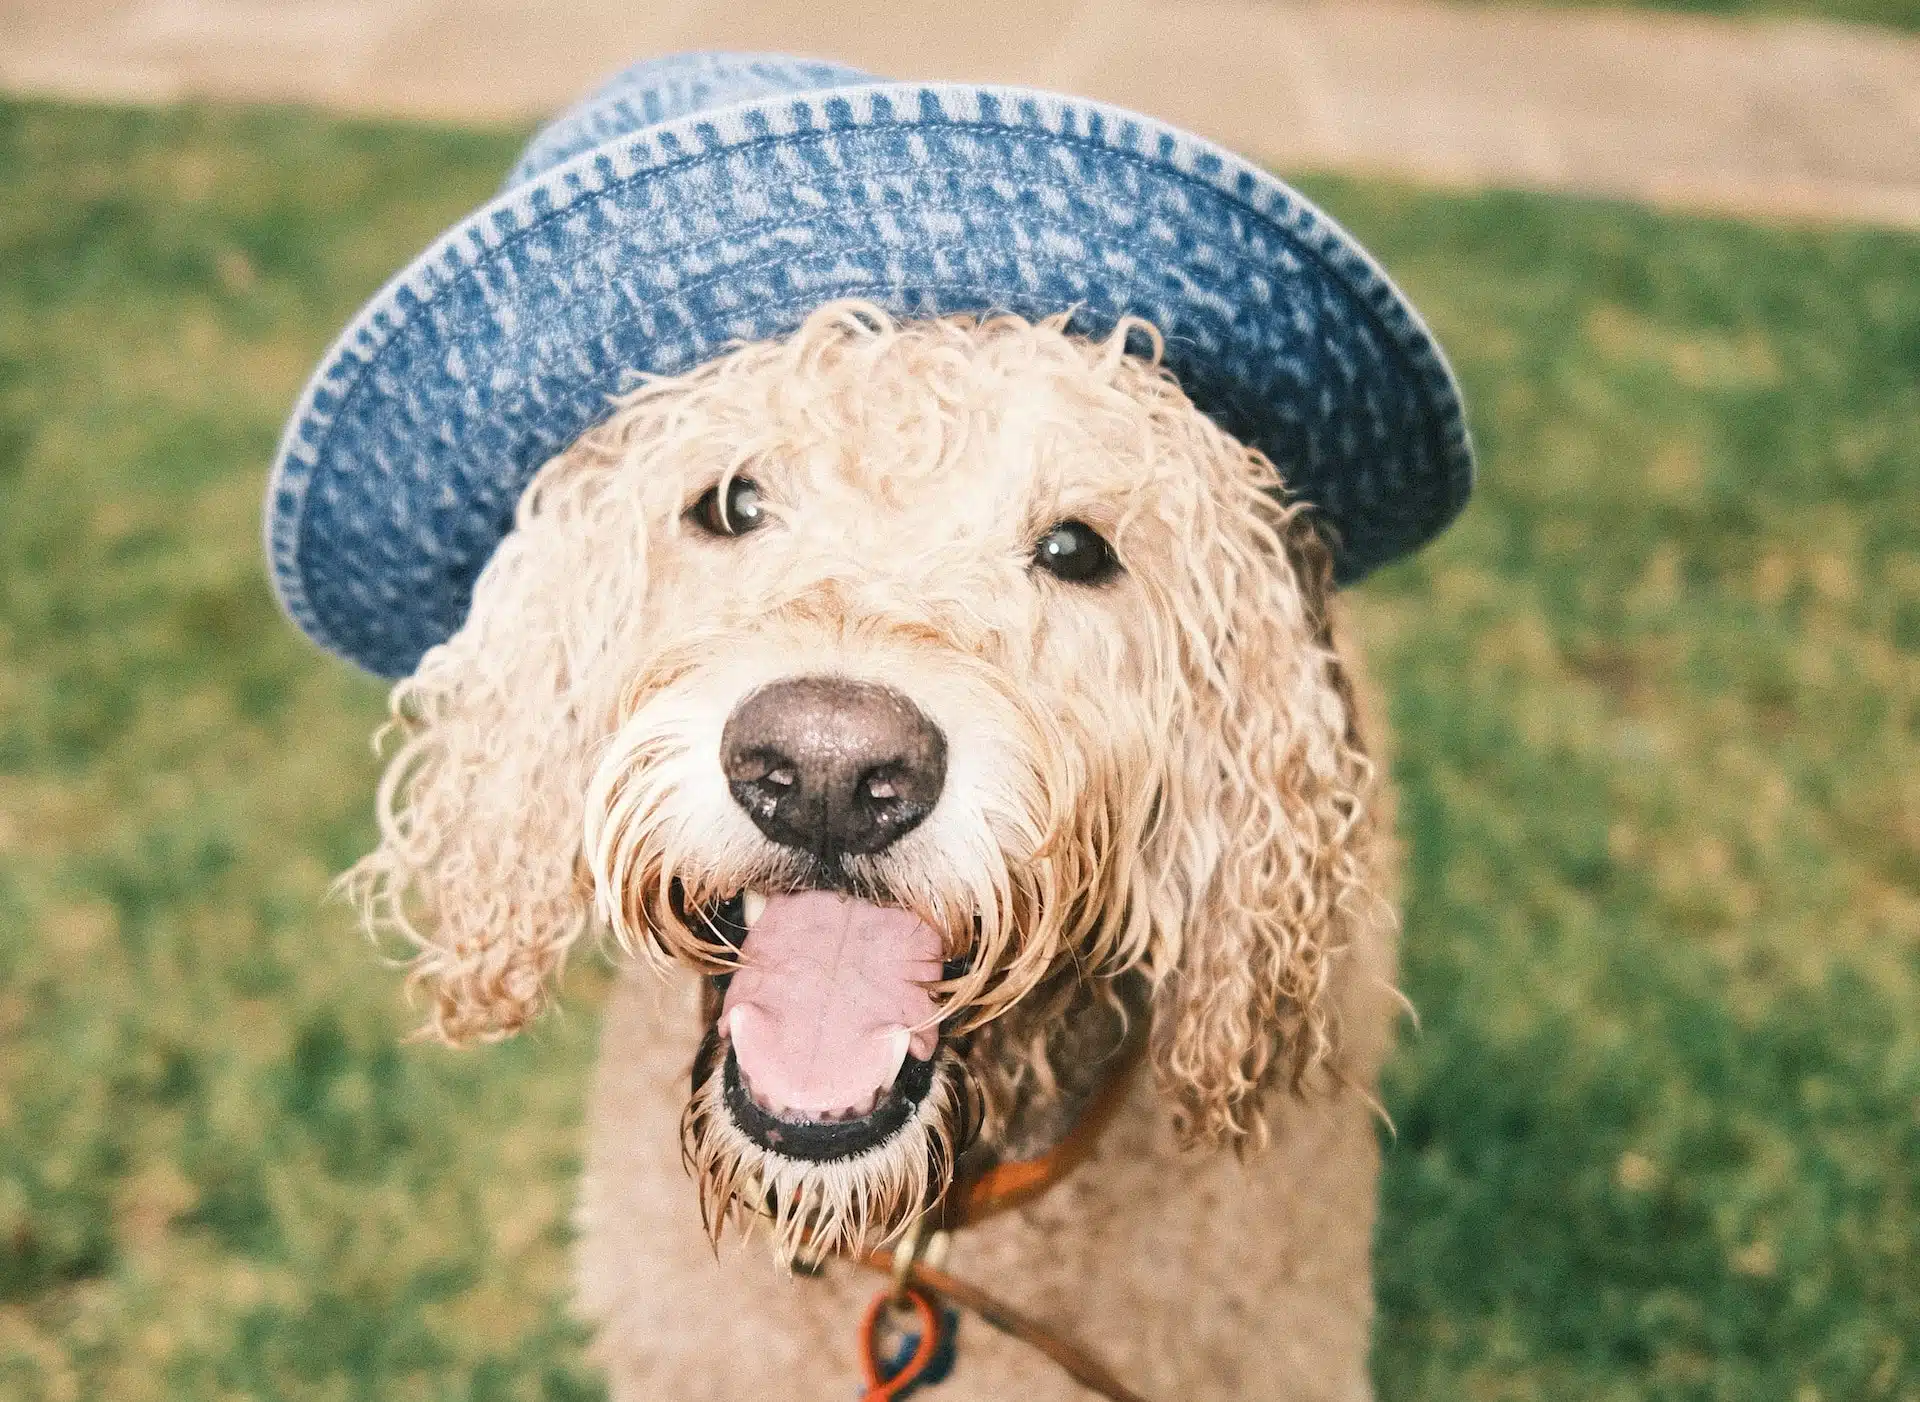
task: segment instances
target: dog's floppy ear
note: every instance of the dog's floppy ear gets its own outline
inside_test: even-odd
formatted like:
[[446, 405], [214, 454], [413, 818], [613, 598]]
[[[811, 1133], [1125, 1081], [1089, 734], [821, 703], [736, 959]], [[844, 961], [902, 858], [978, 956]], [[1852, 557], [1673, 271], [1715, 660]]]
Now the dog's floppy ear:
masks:
[[1199, 645], [1212, 654], [1199, 662], [1193, 722], [1166, 807], [1167, 860], [1183, 892], [1181, 928], [1160, 952], [1154, 1039], [1159, 1075], [1180, 1106], [1181, 1129], [1190, 1140], [1239, 1144], [1264, 1138], [1263, 1097], [1278, 1084], [1300, 1091], [1316, 1068], [1331, 1064], [1336, 1030], [1326, 993], [1331, 964], [1360, 920], [1375, 918], [1366, 802], [1373, 771], [1359, 737], [1352, 689], [1335, 652], [1329, 610], [1332, 572], [1329, 551], [1303, 511], [1258, 505], [1247, 536], [1223, 546]]
[[494, 1039], [514, 1034], [543, 1009], [566, 953], [591, 920], [592, 890], [581, 861], [582, 805], [593, 751], [611, 730], [614, 697], [595, 694], [621, 673], [597, 658], [621, 644], [621, 628], [645, 588], [645, 531], [627, 530], [623, 550], [589, 550], [584, 535], [605, 526], [606, 502], [596, 508], [597, 482], [605, 476], [586, 444], [549, 463], [522, 498], [515, 526], [480, 574], [466, 625], [393, 688], [387, 738], [400, 738], [378, 791], [379, 845], [341, 879], [371, 935], [402, 944], [409, 957], [409, 984], [432, 997], [426, 1032], [452, 1043]]

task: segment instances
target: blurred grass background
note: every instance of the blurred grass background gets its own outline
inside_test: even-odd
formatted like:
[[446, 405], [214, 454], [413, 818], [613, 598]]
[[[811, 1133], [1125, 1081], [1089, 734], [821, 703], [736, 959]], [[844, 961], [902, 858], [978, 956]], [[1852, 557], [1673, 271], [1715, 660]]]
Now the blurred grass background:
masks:
[[[1920, 31], [1920, 0], [1511, 0], [1515, 3], [1552, 8], [1617, 8], [1661, 10], [1727, 18], [1814, 19], [1876, 25], [1907, 31]], [[1506, 3], [1510, 0], [1462, 0], [1463, 4]]]
[[[1443, 196], [1319, 179], [1308, 185], [1381, 256], [1432, 321], [1465, 378], [1484, 462], [1477, 503], [1437, 548], [1358, 590], [1352, 604], [1392, 717], [1408, 867], [1405, 981], [1423, 1019], [1391, 1071], [1376, 1367], [1383, 1399], [1920, 1400], [1920, 239], [1690, 221], [1564, 198]], [[565, 1228], [603, 968], [589, 958], [570, 974], [568, 1012], [516, 1044], [462, 1055], [409, 1044], [398, 979], [320, 898], [329, 877], [367, 845], [379, 689], [319, 656], [276, 615], [259, 559], [258, 498], [282, 417], [327, 341], [372, 288], [497, 184], [519, 138], [238, 111], [133, 112], [0, 104], [0, 835], [0, 1397], [579, 1400], [600, 1395], [566, 1311]]]

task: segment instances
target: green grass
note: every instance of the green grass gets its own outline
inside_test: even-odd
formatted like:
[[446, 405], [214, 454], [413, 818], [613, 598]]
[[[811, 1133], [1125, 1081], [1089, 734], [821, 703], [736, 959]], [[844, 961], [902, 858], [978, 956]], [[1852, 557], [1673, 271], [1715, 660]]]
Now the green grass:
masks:
[[[1568, 9], [1602, 7], [1660, 10], [1707, 16], [1741, 19], [1815, 19], [1881, 26], [1906, 31], [1920, 31], [1920, 0], [1514, 0], [1518, 3]], [[1507, 0], [1466, 0], [1466, 3], [1507, 3]]]
[[1791, 235], [1535, 199], [1440, 200], [1337, 187], [1324, 192], [1416, 295], [1457, 357], [1475, 412], [1485, 483], [1477, 504], [1436, 550], [1365, 589], [1359, 604], [1395, 720], [1409, 875], [1405, 977], [1424, 1019], [1388, 1083], [1396, 1122], [1378, 1255], [1384, 1316], [1377, 1358], [1386, 1397], [1819, 1399], [1920, 1398], [1920, 240], [1864, 234]]
[[[1371, 582], [1352, 600], [1393, 719], [1407, 866], [1406, 983], [1423, 1016], [1390, 1074], [1377, 1367], [1384, 1399], [1920, 1400], [1920, 241], [1889, 235], [1766, 231], [1545, 198], [1449, 198], [1318, 181], [1313, 188], [1381, 254], [1433, 320], [1466, 379], [1485, 465], [1477, 503], [1437, 549]], [[0, 805], [0, 1394], [9, 1398], [574, 1399], [598, 1395], [565, 1309], [565, 1227], [602, 970], [576, 967], [566, 1015], [523, 1042], [469, 1055], [408, 1044], [398, 982], [319, 894], [367, 840], [377, 688], [319, 657], [276, 616], [259, 563], [256, 504], [281, 417], [331, 333], [387, 272], [496, 183], [514, 140], [264, 114], [143, 114], [0, 106]]]

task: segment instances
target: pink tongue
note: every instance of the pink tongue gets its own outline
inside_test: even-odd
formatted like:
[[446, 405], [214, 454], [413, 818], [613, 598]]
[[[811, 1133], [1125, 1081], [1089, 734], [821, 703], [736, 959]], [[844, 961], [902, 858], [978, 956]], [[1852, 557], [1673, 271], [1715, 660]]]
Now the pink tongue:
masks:
[[923, 1061], [935, 1052], [934, 1003], [923, 985], [941, 978], [941, 938], [912, 914], [820, 891], [770, 897], [742, 948], [742, 967], [732, 976], [721, 1014], [736, 1058], [756, 1100], [769, 1110], [794, 1118], [832, 1116], [850, 1108], [864, 1113], [877, 1091], [891, 1086], [907, 1051]]

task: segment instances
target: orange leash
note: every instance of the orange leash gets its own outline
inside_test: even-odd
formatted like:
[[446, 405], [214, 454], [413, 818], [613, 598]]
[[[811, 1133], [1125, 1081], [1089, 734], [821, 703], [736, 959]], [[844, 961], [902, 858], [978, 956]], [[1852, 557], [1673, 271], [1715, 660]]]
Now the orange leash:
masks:
[[[879, 1384], [875, 1351], [877, 1326], [882, 1312], [895, 1297], [890, 1289], [881, 1291], [867, 1309], [862, 1328], [862, 1357], [870, 1390], [862, 1402], [889, 1402], [916, 1379], [932, 1360], [937, 1344], [938, 1312], [927, 1292], [944, 1298], [980, 1317], [985, 1323], [1043, 1353], [1082, 1386], [1111, 1402], [1146, 1402], [1087, 1351], [986, 1292], [940, 1269], [915, 1261], [906, 1267], [904, 1293], [919, 1314], [924, 1328], [914, 1356], [894, 1379]], [[857, 1258], [861, 1264], [884, 1274], [895, 1274], [893, 1254], [877, 1249]]]
[[861, 1326], [861, 1359], [866, 1389], [861, 1402], [890, 1402], [917, 1382], [932, 1363], [940, 1346], [940, 1319], [936, 1305], [921, 1291], [907, 1285], [899, 1297], [914, 1309], [919, 1319], [920, 1333], [913, 1355], [892, 1378], [882, 1379], [881, 1369], [879, 1328], [883, 1314], [897, 1299], [892, 1291], [881, 1291], [865, 1310]]

